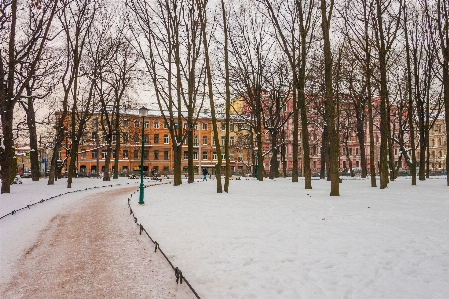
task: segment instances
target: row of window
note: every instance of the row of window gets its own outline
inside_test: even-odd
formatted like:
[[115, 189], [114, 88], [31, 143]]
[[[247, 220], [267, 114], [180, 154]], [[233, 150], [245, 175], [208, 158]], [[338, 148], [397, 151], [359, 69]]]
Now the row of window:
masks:
[[[160, 151], [154, 149], [153, 156], [152, 160], [160, 160]], [[122, 150], [122, 159], [129, 159], [129, 150]], [[133, 150], [133, 159], [139, 159], [139, 154], [142, 150]], [[206, 151], [202, 151], [202, 160], [209, 160], [209, 153]], [[93, 150], [90, 152], [92, 160], [97, 158], [97, 150]], [[169, 151], [163, 151], [163, 160], [169, 160]], [[81, 154], [81, 159], [86, 159], [87, 155], [86, 150], [82, 149]], [[144, 150], [144, 159], [149, 160], [149, 150]], [[106, 150], [102, 150], [102, 159], [106, 159], [107, 152]], [[193, 152], [193, 159], [198, 161], [198, 152]], [[212, 160], [217, 160], [217, 153], [213, 151], [212, 156]], [[243, 158], [243, 155], [240, 151], [238, 154], [238, 159], [240, 162]], [[184, 159], [187, 160], [188, 158], [188, 152], [184, 150]], [[230, 160], [234, 160], [235, 155], [232, 151], [230, 154]], [[112, 153], [112, 157], [114, 160], [116, 153], [114, 149]], [[222, 155], [222, 159], [224, 159], [225, 154], [223, 151]]]
[[[249, 131], [251, 128], [249, 124], [237, 123], [236, 124], [232, 123], [231, 125], [230, 123], [230, 131], [234, 131], [236, 128], [239, 132], [245, 129]], [[123, 123], [123, 127], [128, 128], [130, 125], [130, 120], [124, 118]], [[134, 128], [140, 128], [141, 122], [140, 120], [134, 120], [133, 123]], [[154, 120], [156, 121], [153, 121], [153, 128], [155, 129], [159, 129], [160, 127], [160, 123], [158, 120]], [[99, 127], [98, 126], [98, 119], [92, 119], [92, 126], [95, 128]], [[149, 129], [151, 124], [149, 120], [145, 120], [147, 121], [144, 121], [144, 128]], [[202, 123], [202, 130], [208, 130], [208, 123]], [[221, 123], [221, 131], [225, 131], [226, 128], [225, 123]], [[168, 130], [168, 125], [165, 121], [163, 127], [163, 128]], [[194, 124], [194, 130], [198, 130], [198, 124]], [[184, 129], [187, 129], [187, 123], [184, 123]], [[178, 126], [178, 123], [174, 123], [176, 130]], [[107, 125], [107, 123], [104, 124]]]
[[[244, 144], [244, 140], [248, 145], [250, 143], [250, 139], [247, 138], [245, 141], [241, 135], [237, 139], [237, 144], [242, 145]], [[128, 133], [122, 133], [122, 143], [126, 144], [130, 142]], [[153, 144], [159, 144], [160, 140], [160, 134], [153, 134]], [[139, 143], [141, 142], [140, 138], [142, 134], [135, 133], [133, 137], [134, 143]], [[145, 133], [143, 138], [145, 144], [150, 144], [150, 135]], [[163, 144], [169, 144], [169, 135], [164, 133], [163, 138]], [[229, 145], [234, 147], [235, 143], [235, 137], [231, 135]], [[202, 136], [203, 145], [208, 145], [208, 136]], [[194, 136], [193, 143], [195, 147], [199, 145], [197, 136]], [[93, 141], [95, 141], [97, 137], [97, 132], [92, 132], [91, 136]], [[221, 136], [221, 141], [220, 139], [221, 146], [225, 146], [225, 136]], [[102, 141], [103, 143], [107, 142], [108, 135], [104, 134], [102, 137]], [[112, 142], [116, 142], [116, 135], [112, 135]], [[185, 137], [184, 144], [188, 144], [188, 139]], [[216, 139], [212, 138], [212, 145], [215, 145], [215, 140]]]

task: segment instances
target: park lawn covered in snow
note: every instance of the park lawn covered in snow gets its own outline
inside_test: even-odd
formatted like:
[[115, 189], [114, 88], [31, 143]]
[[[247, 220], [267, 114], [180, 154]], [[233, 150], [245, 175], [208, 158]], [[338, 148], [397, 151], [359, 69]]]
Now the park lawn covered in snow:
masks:
[[169, 257], [183, 272], [202, 298], [447, 298], [449, 291], [449, 201], [448, 190], [443, 179], [431, 179], [412, 187], [410, 180], [402, 178], [390, 183], [388, 189], [371, 188], [369, 180], [344, 180], [340, 188], [341, 197], [329, 197], [330, 183], [324, 180], [313, 180], [313, 190], [305, 190], [303, 181], [294, 184], [288, 179], [267, 180], [260, 182], [253, 180], [231, 181], [229, 194], [217, 194], [215, 180], [176, 187], [166, 185], [147, 188], [145, 194], [145, 206], [139, 206], [136, 195], [131, 198], [133, 211], [138, 220]]
[[[431, 179], [412, 187], [410, 180], [402, 178], [389, 184], [389, 189], [371, 188], [369, 180], [343, 180], [339, 197], [329, 197], [330, 183], [324, 180], [313, 180], [313, 190], [304, 190], [304, 182], [294, 183], [287, 179], [265, 180], [261, 182], [251, 179], [231, 182], [230, 193], [216, 194], [216, 181], [197, 182], [176, 187], [169, 185], [153, 186], [145, 189], [145, 205], [138, 206], [138, 192], [131, 197], [131, 206], [138, 220], [175, 266], [179, 267], [201, 298], [413, 298], [446, 298], [449, 293], [449, 198], [444, 179]], [[84, 189], [95, 186], [115, 185], [107, 188], [119, 188], [134, 184], [138, 190], [138, 180], [119, 179], [108, 182], [84, 178], [75, 180], [72, 189], [65, 189], [66, 179], [60, 180], [53, 186], [46, 186], [46, 179], [36, 183], [25, 179], [24, 185], [12, 186], [12, 194], [0, 194], [0, 216], [30, 204], [68, 191], [85, 190], [81, 192], [66, 194], [6, 217], [0, 220], [2, 279], [8, 276], [8, 268], [15, 265], [4, 263], [13, 261], [26, 247], [26, 240], [35, 238], [55, 214], [68, 208], [81, 196], [88, 196], [103, 189]], [[21, 220], [17, 236], [6, 235], [18, 216]], [[127, 198], [123, 198], [123, 204], [127, 206]]]

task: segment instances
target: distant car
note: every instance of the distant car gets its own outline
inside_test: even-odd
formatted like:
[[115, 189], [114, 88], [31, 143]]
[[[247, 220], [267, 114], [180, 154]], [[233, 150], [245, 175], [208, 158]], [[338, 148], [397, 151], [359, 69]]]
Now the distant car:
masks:
[[131, 176], [130, 174], [128, 178], [131, 179], [137, 179], [138, 178], [135, 174], [131, 174]]
[[27, 170], [22, 174], [22, 178], [31, 178], [32, 177], [31, 172], [32, 171]]

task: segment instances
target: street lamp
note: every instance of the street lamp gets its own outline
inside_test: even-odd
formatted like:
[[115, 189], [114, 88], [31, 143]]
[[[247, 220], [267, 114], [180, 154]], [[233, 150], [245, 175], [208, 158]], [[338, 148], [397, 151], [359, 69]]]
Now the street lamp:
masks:
[[139, 114], [142, 118], [142, 137], [141, 135], [142, 140], [141, 159], [140, 172], [140, 176], [141, 180], [140, 187], [139, 204], [141, 205], [144, 204], [144, 193], [143, 174], [144, 154], [144, 119], [148, 112], [148, 109], [143, 106], [139, 110]]

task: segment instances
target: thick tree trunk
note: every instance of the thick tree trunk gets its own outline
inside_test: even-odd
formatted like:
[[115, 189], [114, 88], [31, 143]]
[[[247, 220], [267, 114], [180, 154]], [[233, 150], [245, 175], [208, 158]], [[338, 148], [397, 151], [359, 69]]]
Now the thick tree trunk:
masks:
[[31, 150], [30, 153], [31, 173], [32, 181], [39, 181], [40, 175], [39, 163], [38, 148], [38, 144], [36, 128], [35, 113], [32, 95], [32, 91], [28, 84], [26, 88], [28, 97], [27, 102], [27, 126], [29, 131], [30, 141], [30, 146]]
[[327, 163], [328, 159], [328, 152], [329, 154], [328, 147], [329, 144], [328, 139], [328, 126], [324, 125], [322, 133], [321, 142], [320, 161], [321, 159], [320, 179], [325, 179], [326, 177], [326, 171], [329, 171], [326, 168]]
[[387, 100], [388, 96], [387, 77], [387, 65], [386, 61], [387, 57], [383, 27], [382, 9], [380, 0], [376, 0], [377, 8], [377, 14], [378, 36], [380, 45], [378, 50], [379, 50], [380, 82], [380, 117], [381, 115], [380, 124], [381, 139], [380, 154], [380, 189], [384, 189], [388, 187], [389, 180], [388, 175], [388, 162], [387, 158], [388, 152], [388, 139], [390, 139], [387, 120]]
[[[193, 123], [191, 115], [193, 114], [193, 110], [192, 112], [188, 112], [189, 115], [187, 120], [188, 132], [187, 130], [188, 146], [188, 183], [194, 183], [194, 174], [195, 176], [194, 170], [193, 151], [194, 153], [193, 142], [194, 136], [193, 127]], [[198, 153], [199, 156], [202, 153]], [[201, 157], [198, 158], [201, 159]]]
[[[292, 143], [293, 141], [292, 148], [293, 152], [292, 157], [293, 161], [292, 166], [292, 182], [297, 182], [299, 181], [298, 177], [299, 161], [298, 157], [299, 155], [299, 143], [298, 139], [299, 131], [299, 115], [298, 104], [297, 93], [296, 95], [297, 90], [296, 87], [293, 87], [293, 104], [292, 102], [293, 108], [293, 138]], [[301, 175], [304, 175], [302, 168], [301, 170]]]
[[11, 102], [5, 101], [3, 107], [1, 107], [5, 109], [2, 114], [2, 119], [3, 141], [4, 149], [0, 149], [2, 151], [1, 159], [0, 160], [2, 180], [1, 193], [10, 193], [10, 185], [12, 184], [14, 176], [18, 168], [14, 169], [15, 164], [13, 160], [15, 155], [15, 151], [14, 140], [12, 132], [13, 114], [14, 109], [11, 107]]
[[178, 186], [182, 184], [182, 170], [181, 166], [182, 152], [182, 146], [176, 144], [177, 140], [173, 140], [173, 147], [172, 145], [173, 151], [173, 160], [174, 180], [173, 184], [174, 186]]
[[228, 47], [228, 30], [226, 12], [224, 2], [225, 1], [221, 0], [224, 34], [224, 53], [225, 75], [225, 87], [226, 91], [225, 108], [226, 127], [225, 144], [225, 151], [226, 171], [225, 176], [224, 191], [228, 193], [229, 189], [230, 169], [230, 155], [229, 151], [230, 125], [230, 103], [231, 99], [230, 86], [229, 58]]
[[[111, 179], [110, 171], [110, 166], [112, 151], [112, 136], [108, 136], [107, 146], [107, 150], [105, 160], [105, 168], [103, 177], [103, 181], [110, 181]], [[117, 156], [117, 153], [116, 154]]]
[[410, 48], [408, 32], [407, 25], [407, 14], [405, 2], [403, 7], [404, 13], [404, 28], [406, 28], [404, 31], [405, 37], [406, 55], [407, 77], [407, 84], [408, 104], [407, 111], [408, 117], [409, 133], [411, 153], [411, 165], [409, 165], [411, 177], [412, 177], [412, 185], [416, 185], [416, 165], [415, 142], [415, 136], [414, 112], [412, 84], [411, 63]]
[[366, 140], [364, 124], [365, 123], [364, 110], [365, 106], [361, 104], [361, 100], [359, 97], [358, 102], [359, 102], [356, 113], [356, 121], [357, 135], [360, 146], [361, 168], [361, 178], [366, 178], [367, 174], [366, 152], [365, 145]]
[[329, 138], [330, 159], [329, 168], [329, 174], [331, 181], [331, 187], [330, 196], [339, 196], [339, 180], [338, 165], [339, 145], [339, 141], [335, 126], [335, 103], [333, 91], [332, 76], [332, 55], [329, 35], [331, 15], [332, 17], [333, 0], [331, 0], [329, 14], [327, 16], [326, 2], [325, 0], [321, 0], [322, 24], [321, 23], [324, 39], [324, 47], [325, 69], [325, 80], [326, 92], [325, 97], [326, 105], [325, 103], [327, 118], [327, 122]]

